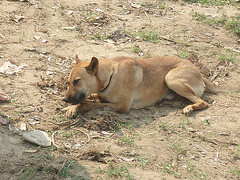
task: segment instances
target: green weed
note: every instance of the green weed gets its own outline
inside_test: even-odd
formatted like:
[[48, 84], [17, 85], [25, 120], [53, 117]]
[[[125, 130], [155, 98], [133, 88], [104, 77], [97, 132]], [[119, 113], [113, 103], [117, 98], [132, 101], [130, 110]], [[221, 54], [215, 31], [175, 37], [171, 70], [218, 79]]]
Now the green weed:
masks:
[[146, 158], [144, 158], [140, 156], [135, 156], [135, 159], [140, 163], [142, 168], [144, 169], [144, 167], [147, 163], [151, 162]]
[[190, 120], [188, 117], [188, 112], [187, 115], [183, 118], [181, 118], [181, 120], [179, 124], [178, 123], [178, 128], [182, 128], [186, 126], [184, 125], [192, 125], [192, 121], [191, 123]]
[[210, 26], [216, 27], [220, 26], [223, 27], [228, 30], [232, 30], [235, 34], [240, 35], [240, 14], [234, 15], [236, 16], [228, 17], [224, 14], [219, 18], [217, 17], [212, 17], [202, 13], [196, 12], [195, 11], [192, 15], [194, 19], [202, 23], [202, 24], [206, 24]]
[[101, 41], [105, 40], [109, 38], [109, 35], [105, 35], [97, 32], [94, 34], [87, 37], [90, 39], [97, 40], [101, 40]]
[[186, 50], [182, 50], [178, 52], [178, 56], [183, 59], [185, 59], [189, 56], [189, 52]]
[[236, 1], [232, 0], [184, 0], [191, 3], [200, 3], [202, 5], [207, 5], [218, 6], [222, 6], [227, 4], [236, 5]]
[[[122, 179], [132, 180], [134, 179], [133, 175], [131, 175], [127, 167], [125, 166], [119, 166], [112, 164], [114, 163], [110, 163], [108, 164], [108, 168], [107, 172], [108, 176], [117, 178], [118, 177]], [[104, 172], [106, 172], [105, 170]]]
[[[86, 171], [85, 173], [85, 168], [82, 166], [78, 164], [77, 164], [75, 160], [71, 160], [73, 161], [66, 161], [63, 165], [63, 166], [59, 172], [57, 173], [59, 174], [61, 178], [70, 178], [76, 180], [90, 179], [89, 177], [85, 178], [81, 177], [83, 176], [78, 176], [72, 171], [83, 172], [85, 175]], [[87, 173], [86, 175], [88, 176]]]
[[120, 138], [121, 142], [121, 144], [126, 145], [131, 147], [134, 146], [134, 137], [127, 137], [125, 136]]
[[23, 32], [21, 37], [19, 39], [19, 43], [22, 43], [25, 37], [25, 32]]
[[139, 35], [144, 41], [151, 42], [155, 43], [159, 41], [159, 33], [158, 32], [154, 30], [154, 31], [149, 32], [143, 31], [141, 31], [138, 33]]
[[240, 168], [236, 166], [234, 167], [227, 172], [228, 173], [230, 173], [234, 175], [235, 176], [237, 176], [237, 178], [240, 178]]
[[236, 14], [238, 15], [231, 17], [231, 19], [226, 23], [225, 27], [226, 29], [230, 29], [234, 31], [233, 32], [239, 35], [240, 35], [240, 14]]
[[173, 175], [176, 179], [177, 178], [181, 179], [181, 177], [182, 175], [175, 171], [172, 166], [172, 165], [168, 163], [164, 165], [163, 166], [163, 170], [169, 174]]
[[170, 125], [169, 125], [165, 122], [160, 122], [162, 123], [158, 124], [158, 127], [165, 131], [168, 131]]
[[141, 37], [143, 41], [155, 43], [159, 42], [159, 36], [160, 36], [158, 32], [155, 30], [151, 31], [147, 31], [141, 30], [142, 31], [131, 33], [133, 32], [128, 31], [124, 31], [124, 33], [129, 35], [132, 39], [134, 39], [138, 36], [140, 36]]
[[131, 48], [133, 48], [134, 53], [138, 54], [143, 51], [141, 49], [139, 46], [135, 46], [135, 45]]
[[186, 162], [187, 168], [187, 169], [190, 173], [194, 171], [195, 169], [193, 164], [189, 158]]
[[217, 27], [215, 26], [225, 25], [228, 19], [226, 15], [221, 15], [223, 16], [219, 19], [216, 17], [212, 17], [202, 13], [196, 12], [194, 12], [192, 16], [196, 19], [194, 20], [196, 20], [204, 24], [206, 24], [210, 26], [214, 26]]
[[185, 154], [186, 152], [186, 148], [183, 148], [181, 142], [175, 142], [177, 141], [173, 142], [169, 147], [169, 150], [171, 150], [177, 153], [178, 154]]
[[140, 6], [145, 7], [150, 7], [154, 5], [153, 2], [145, 2], [140, 4], [142, 5]]
[[237, 159], [240, 158], [240, 144], [239, 144], [233, 155], [233, 159]]
[[233, 54], [227, 55], [229, 54], [221, 54], [219, 58], [220, 61], [225, 61], [233, 63], [235, 63], [236, 60], [235, 59], [233, 56]]

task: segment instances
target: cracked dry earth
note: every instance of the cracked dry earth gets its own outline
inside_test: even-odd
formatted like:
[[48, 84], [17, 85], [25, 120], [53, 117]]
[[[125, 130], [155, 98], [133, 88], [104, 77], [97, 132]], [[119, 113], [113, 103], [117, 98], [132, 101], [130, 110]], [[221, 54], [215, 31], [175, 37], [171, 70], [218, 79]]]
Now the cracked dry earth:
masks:
[[[65, 0], [1, 0], [0, 5], [0, 68], [7, 62], [19, 68], [0, 73], [0, 88], [9, 95], [11, 101], [0, 104], [1, 119], [10, 119], [5, 123], [0, 123], [0, 169], [1, 179], [155, 179], [239, 179], [240, 175], [240, 95], [237, 89], [240, 83], [239, 54], [239, 36], [221, 26], [210, 26], [197, 21], [193, 14], [197, 12], [212, 17], [220, 17], [224, 14], [228, 17], [235, 16], [239, 11], [239, 3], [216, 6], [208, 4], [190, 3], [186, 1], [169, 1], [147, 0], [137, 1], [111, 0], [105, 1], [95, 0], [83, 1]], [[198, 67], [205, 76], [219, 86], [226, 87], [226, 91], [217, 95], [205, 94], [203, 98], [211, 105], [208, 109], [192, 113], [188, 118], [181, 114], [181, 110], [190, 102], [180, 97], [173, 100], [165, 100], [155, 105], [139, 110], [132, 110], [127, 114], [119, 114], [107, 108], [91, 111], [80, 115], [75, 119], [67, 119], [65, 115], [61, 110], [68, 105], [61, 101], [66, 89], [66, 81], [70, 71], [74, 64], [75, 54], [83, 60], [88, 60], [93, 56], [100, 58], [106, 57], [125, 56], [140, 58], [159, 56], [176, 56], [189, 59]], [[39, 147], [23, 140], [22, 135], [25, 131], [40, 130], [47, 132], [54, 142], [53, 146], [46, 148]]]

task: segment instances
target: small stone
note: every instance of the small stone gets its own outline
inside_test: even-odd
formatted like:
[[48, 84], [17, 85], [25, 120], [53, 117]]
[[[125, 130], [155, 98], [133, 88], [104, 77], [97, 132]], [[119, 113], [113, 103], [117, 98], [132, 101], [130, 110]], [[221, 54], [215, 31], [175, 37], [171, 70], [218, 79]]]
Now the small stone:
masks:
[[66, 14], [71, 15], [73, 14], [73, 11], [69, 10], [71, 11], [67, 11], [69, 12]]
[[33, 38], [36, 40], [40, 40], [40, 36], [34, 36]]
[[45, 38], [44, 40], [43, 38], [42, 43], [47, 43], [48, 42]]
[[38, 145], [45, 147], [51, 146], [51, 139], [46, 132], [40, 131], [41, 130], [36, 130], [34, 131], [33, 131], [26, 133], [23, 134], [23, 137], [25, 140]]
[[27, 126], [25, 122], [24, 124], [23, 121], [20, 125], [20, 130], [25, 131], [27, 130]]
[[98, 8], [97, 7], [96, 11], [101, 12], [103, 12], [103, 10]]
[[205, 36], [212, 37], [214, 35], [211, 33], [204, 33]]

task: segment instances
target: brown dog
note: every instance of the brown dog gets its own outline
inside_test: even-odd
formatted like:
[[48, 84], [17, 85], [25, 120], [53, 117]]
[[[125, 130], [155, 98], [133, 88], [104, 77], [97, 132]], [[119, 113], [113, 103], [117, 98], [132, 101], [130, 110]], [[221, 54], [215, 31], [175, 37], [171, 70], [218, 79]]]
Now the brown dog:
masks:
[[[107, 106], [119, 112], [127, 112], [131, 109], [139, 109], [153, 104], [159, 101], [166, 96], [170, 89], [171, 90], [193, 102], [193, 104], [187, 106], [183, 109], [183, 113], [186, 114], [196, 110], [204, 109], [208, 107], [208, 103], [204, 101], [200, 98], [205, 91], [216, 93], [218, 92], [218, 88], [208, 80], [202, 76], [200, 72], [190, 61], [171, 57], [155, 57], [142, 60], [138, 60], [127, 57], [119, 57], [108, 59], [99, 59], [93, 57], [91, 61], [80, 61], [76, 55], [76, 64], [71, 73], [68, 82], [68, 90], [63, 100], [68, 103], [75, 104], [64, 109], [68, 117], [73, 117], [77, 115], [78, 111], [86, 111], [92, 108], [98, 108], [103, 106]], [[109, 103], [80, 103], [93, 93], [97, 93], [99, 97], [107, 101]]]

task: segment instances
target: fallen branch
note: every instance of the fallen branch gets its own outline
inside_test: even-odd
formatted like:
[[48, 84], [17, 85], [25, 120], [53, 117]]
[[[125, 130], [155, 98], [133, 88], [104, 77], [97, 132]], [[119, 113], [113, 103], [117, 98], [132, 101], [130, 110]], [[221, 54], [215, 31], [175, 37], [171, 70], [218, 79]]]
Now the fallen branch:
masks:
[[54, 136], [57, 132], [58, 134], [58, 131], [55, 131], [52, 135], [52, 144], [56, 147], [58, 147], [56, 148], [64, 151], [68, 153], [70, 152], [70, 151], [63, 148], [64, 147], [59, 146], [55, 143]]
[[89, 143], [91, 139], [88, 133], [78, 128], [70, 128], [78, 131], [79, 131], [86, 135], [88, 139], [87, 142], [88, 143]]

